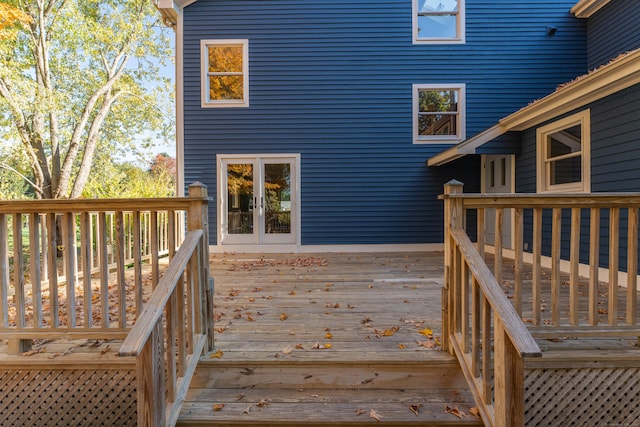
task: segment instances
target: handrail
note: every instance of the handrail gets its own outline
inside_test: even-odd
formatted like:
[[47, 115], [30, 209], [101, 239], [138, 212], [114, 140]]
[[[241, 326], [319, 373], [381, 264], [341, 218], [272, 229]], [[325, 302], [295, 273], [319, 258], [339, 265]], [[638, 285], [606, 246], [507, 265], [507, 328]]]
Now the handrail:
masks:
[[203, 235], [202, 229], [188, 232], [183, 243], [176, 253], [159, 282], [158, 285], [143, 308], [139, 318], [131, 329], [120, 348], [119, 353], [122, 356], [138, 356], [142, 353], [143, 348], [152, 332], [155, 324], [162, 318], [167, 303], [174, 292], [179, 281], [183, 276], [188, 263], [199, 244]]
[[476, 280], [482, 292], [493, 309], [493, 313], [501, 319], [505, 326], [505, 330], [519, 355], [523, 357], [542, 357], [541, 350], [533, 337], [505, 295], [495, 278], [469, 238], [462, 229], [453, 229], [451, 234], [460, 250], [464, 259], [468, 266], [471, 274]]

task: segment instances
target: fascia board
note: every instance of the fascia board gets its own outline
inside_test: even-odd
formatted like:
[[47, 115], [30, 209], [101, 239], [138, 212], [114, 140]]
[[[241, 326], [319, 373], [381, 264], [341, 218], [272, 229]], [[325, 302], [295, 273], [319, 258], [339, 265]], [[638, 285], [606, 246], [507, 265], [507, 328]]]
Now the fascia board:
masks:
[[634, 85], [640, 82], [640, 49], [639, 49], [618, 60], [611, 63], [562, 87], [555, 92], [500, 120], [499, 124], [507, 130], [521, 131], [598, 100]]
[[459, 144], [428, 159], [427, 164], [429, 166], [439, 166], [450, 162], [466, 155], [472, 154], [476, 154], [477, 148], [490, 141], [506, 133], [505, 129], [498, 125], [492, 127]]
[[609, 0], [581, 0], [572, 7], [571, 12], [573, 14], [578, 18], [588, 18], [590, 17], [603, 7], [611, 1]]

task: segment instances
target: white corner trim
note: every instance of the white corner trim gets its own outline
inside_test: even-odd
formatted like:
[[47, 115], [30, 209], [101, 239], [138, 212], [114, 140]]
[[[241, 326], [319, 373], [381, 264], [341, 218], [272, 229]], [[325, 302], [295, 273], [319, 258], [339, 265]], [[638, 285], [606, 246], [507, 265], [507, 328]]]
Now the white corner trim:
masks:
[[579, 0], [571, 9], [571, 13], [575, 15], [578, 18], [588, 18], [604, 7], [604, 6], [610, 2], [610, 0]]

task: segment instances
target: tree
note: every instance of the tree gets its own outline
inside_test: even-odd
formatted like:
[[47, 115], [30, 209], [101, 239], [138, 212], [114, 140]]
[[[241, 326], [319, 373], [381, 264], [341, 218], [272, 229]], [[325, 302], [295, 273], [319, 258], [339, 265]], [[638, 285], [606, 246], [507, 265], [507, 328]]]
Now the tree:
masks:
[[37, 198], [78, 198], [85, 188], [96, 154], [113, 153], [127, 146], [131, 147], [135, 136], [167, 134], [166, 119], [172, 97], [168, 92], [168, 79], [158, 78], [158, 64], [168, 58], [170, 45], [150, 0], [10, 0], [5, 3], [29, 17], [27, 28], [17, 33], [14, 40], [0, 39], [0, 126], [9, 127], [15, 140], [19, 140], [28, 159], [32, 173], [34, 193]]
[[22, 27], [28, 26], [32, 21], [29, 15], [14, 7], [8, 4], [0, 2], [0, 40], [15, 40], [18, 34], [17, 31]]

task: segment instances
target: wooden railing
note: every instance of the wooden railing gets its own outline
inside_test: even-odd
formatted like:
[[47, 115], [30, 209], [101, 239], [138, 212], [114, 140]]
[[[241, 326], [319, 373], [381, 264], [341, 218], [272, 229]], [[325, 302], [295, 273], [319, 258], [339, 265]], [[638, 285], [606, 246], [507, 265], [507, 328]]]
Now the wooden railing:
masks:
[[[541, 356], [534, 338], [583, 337], [640, 337], [637, 299], [639, 194], [542, 195], [538, 194], [462, 194], [462, 183], [453, 181], [445, 185], [445, 284], [443, 291], [443, 339], [445, 348], [456, 354], [474, 391], [486, 425], [523, 426], [523, 358]], [[507, 290], [503, 261], [510, 258], [513, 263], [513, 274]], [[472, 236], [477, 242], [472, 244], [465, 221], [477, 219]], [[485, 245], [485, 231], [488, 227], [494, 230], [493, 246]], [[510, 226], [511, 248], [504, 248], [503, 230]], [[493, 210], [494, 224], [485, 223], [489, 210]], [[486, 262], [490, 257], [486, 248], [494, 252], [490, 269]]]
[[[189, 198], [148, 199], [0, 201], [0, 338], [8, 341], [10, 354], [27, 351], [33, 339], [125, 339], [119, 354], [137, 357], [138, 425], [175, 425], [178, 411], [199, 357], [203, 350], [212, 348], [212, 290], [209, 284], [208, 252], [207, 191], [204, 185], [197, 183], [189, 186]], [[161, 279], [160, 259], [164, 252], [168, 258], [168, 265]], [[144, 264], [150, 272], [143, 275]]]
[[462, 200], [454, 198], [454, 194], [461, 192], [461, 183], [451, 182], [445, 186], [445, 286], [443, 290], [443, 348], [457, 356], [475, 399], [485, 425], [511, 427], [524, 426], [524, 357], [541, 357], [540, 349], [502, 290], [498, 283], [464, 230], [465, 215]]

